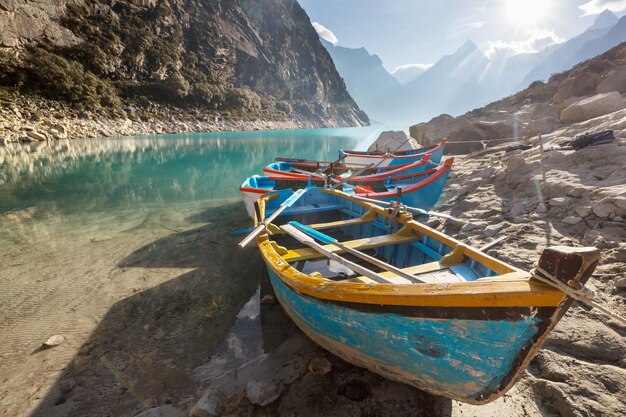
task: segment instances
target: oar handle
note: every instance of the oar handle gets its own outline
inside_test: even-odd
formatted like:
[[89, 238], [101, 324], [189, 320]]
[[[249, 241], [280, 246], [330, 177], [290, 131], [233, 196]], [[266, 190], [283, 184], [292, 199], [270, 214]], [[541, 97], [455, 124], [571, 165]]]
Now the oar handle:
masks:
[[305, 189], [300, 189], [295, 192], [287, 199], [281, 204], [279, 208], [269, 217], [263, 221], [260, 213], [260, 209], [258, 205], [258, 201], [255, 201], [254, 206], [257, 219], [260, 224], [255, 228], [253, 232], [240, 242], [238, 245], [242, 248], [246, 246], [260, 233], [266, 228], [266, 225], [270, 223], [276, 218], [285, 210], [293, 205], [306, 191]]
[[296, 221], [290, 221], [289, 224], [293, 226], [297, 229], [317, 240], [325, 244], [336, 243], [337, 240], [317, 230], [311, 228], [307, 226]]

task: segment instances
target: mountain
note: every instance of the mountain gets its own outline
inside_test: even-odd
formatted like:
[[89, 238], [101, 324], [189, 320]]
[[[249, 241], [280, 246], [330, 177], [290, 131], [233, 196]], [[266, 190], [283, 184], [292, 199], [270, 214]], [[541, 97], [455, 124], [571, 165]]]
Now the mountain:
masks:
[[431, 66], [422, 64], [410, 64], [397, 67], [391, 74], [401, 85], [405, 85], [415, 80], [427, 70]]
[[483, 105], [495, 100], [509, 95], [517, 91], [519, 85], [530, 70], [540, 64], [558, 48], [561, 44], [555, 44], [537, 52], [529, 53], [523, 53], [512, 55], [501, 53], [491, 57], [490, 62], [481, 76], [478, 84], [476, 93], [480, 98], [478, 105]]
[[596, 56], [625, 41], [626, 41], [626, 16], [622, 16], [612, 27], [609, 27], [607, 32], [601, 36], [586, 42], [578, 52], [576, 56], [577, 62], [579, 62]]
[[401, 104], [395, 106], [393, 122], [400, 123], [417, 117], [426, 119], [442, 113], [449, 113], [454, 114], [463, 112], [475, 105], [477, 98], [474, 93], [482, 73], [489, 64], [489, 60], [480, 50], [474, 42], [468, 40], [452, 54], [446, 55], [439, 60], [415, 80], [406, 85], [397, 95]]
[[618, 21], [618, 17], [614, 13], [607, 9], [606, 9], [601, 13], [599, 14], [592, 25], [587, 30], [592, 30], [609, 28], [615, 25]]
[[52, 2], [20, 2], [0, 0], [0, 69], [0, 85], [19, 89], [22, 94], [35, 94], [89, 108], [97, 107], [110, 108], [145, 99], [179, 107], [195, 106], [245, 117], [269, 117], [278, 113], [288, 114], [293, 110], [291, 117], [307, 120], [316, 125], [360, 125], [368, 122], [367, 116], [355, 104], [326, 49], [322, 46], [309, 18], [296, 0], [176, 0], [132, 0], [122, 1], [100, 0], [56, 0]]
[[[600, 40], [618, 23], [618, 17], [607, 9], [596, 18], [594, 22], [589, 28], [579, 35], [563, 43], [548, 56], [534, 67], [524, 78], [518, 86], [520, 90], [534, 81], [539, 80], [545, 81], [553, 74], [561, 72], [571, 67], [576, 64], [603, 52], [620, 43], [622, 41]], [[588, 46], [589, 41], [595, 42]], [[589, 51], [584, 51], [586, 47]]]
[[339, 73], [343, 78], [349, 92], [361, 109], [365, 111], [372, 120], [385, 120], [390, 116], [387, 104], [382, 98], [394, 91], [400, 86], [397, 80], [386, 71], [381, 60], [376, 54], [371, 54], [364, 48], [348, 48], [334, 45], [326, 40], [320, 39], [332, 58]]

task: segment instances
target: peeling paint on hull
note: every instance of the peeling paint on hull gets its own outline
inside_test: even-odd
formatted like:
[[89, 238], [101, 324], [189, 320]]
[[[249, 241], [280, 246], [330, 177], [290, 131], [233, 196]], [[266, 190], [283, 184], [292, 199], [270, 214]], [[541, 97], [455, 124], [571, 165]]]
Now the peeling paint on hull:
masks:
[[521, 352], [533, 343], [543, 320], [539, 316], [528, 315], [516, 320], [501, 320], [492, 317], [483, 320], [462, 318], [433, 318], [402, 315], [395, 311], [385, 311], [385, 306], [381, 306], [378, 312], [346, 307], [298, 293], [283, 283], [270, 269], [270, 277], [280, 303], [296, 324], [318, 344], [345, 360], [391, 379], [405, 383], [430, 392], [467, 402], [479, 402], [478, 398], [490, 395], [497, 391], [510, 372]]

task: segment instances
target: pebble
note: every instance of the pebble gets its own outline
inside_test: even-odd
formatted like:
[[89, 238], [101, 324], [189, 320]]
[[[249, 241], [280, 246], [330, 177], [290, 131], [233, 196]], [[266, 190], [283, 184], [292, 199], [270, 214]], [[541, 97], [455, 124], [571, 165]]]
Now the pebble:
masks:
[[309, 364], [308, 368], [313, 374], [320, 375], [324, 375], [330, 372], [332, 368], [331, 362], [327, 359], [323, 357], [316, 357], [311, 360]]
[[278, 387], [274, 384], [269, 382], [263, 381], [249, 380], [246, 386], [246, 395], [251, 404], [262, 406], [267, 406], [277, 399], [280, 395]]
[[261, 304], [275, 304], [276, 302], [276, 300], [274, 296], [270, 294], [265, 294], [261, 299]]
[[606, 218], [610, 217], [613, 211], [614, 206], [612, 204], [604, 202], [592, 202], [591, 205], [591, 209], [593, 213], [597, 216], [602, 218]]
[[483, 233], [485, 237], [492, 237], [499, 233], [505, 226], [504, 224], [499, 224], [495, 225], [492, 225], [488, 226], [484, 229]]
[[61, 344], [65, 339], [65, 337], [61, 335], [53, 335], [44, 342], [43, 342], [42, 346], [46, 347], [48, 348], [57, 346]]
[[556, 198], [551, 198], [548, 202], [550, 206], [555, 207], [563, 206], [569, 204], [569, 203], [571, 199], [567, 197], [554, 197]]
[[576, 206], [574, 210], [579, 216], [584, 218], [588, 216], [592, 213], [592, 210], [590, 206]]
[[564, 223], [570, 225], [575, 225], [579, 223], [584, 220], [580, 217], [576, 216], [567, 216], [561, 221]]
[[47, 137], [43, 134], [34, 130], [30, 131], [28, 131], [26, 132], [26, 136], [36, 141], [46, 141]]
[[618, 288], [626, 288], [626, 277], [620, 277], [622, 278], [618, 278], [615, 282], [615, 286]]

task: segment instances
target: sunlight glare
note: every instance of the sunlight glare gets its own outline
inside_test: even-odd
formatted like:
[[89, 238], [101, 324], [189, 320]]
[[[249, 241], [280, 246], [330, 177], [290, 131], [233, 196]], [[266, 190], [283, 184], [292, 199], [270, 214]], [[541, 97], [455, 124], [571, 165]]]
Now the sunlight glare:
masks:
[[509, 20], [521, 26], [532, 26], [542, 21], [547, 15], [550, 5], [550, 0], [505, 0], [505, 9], [507, 17]]

